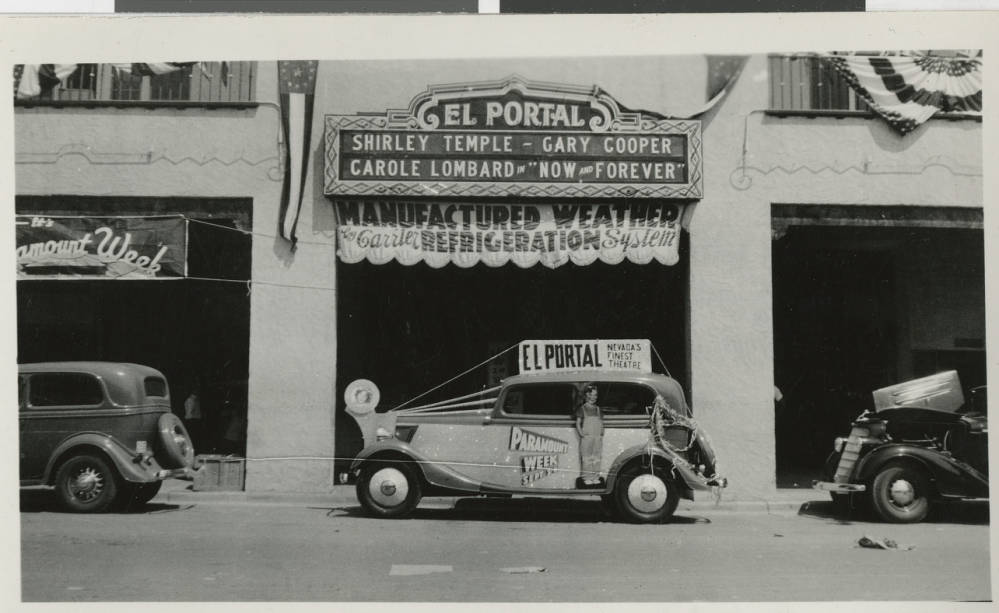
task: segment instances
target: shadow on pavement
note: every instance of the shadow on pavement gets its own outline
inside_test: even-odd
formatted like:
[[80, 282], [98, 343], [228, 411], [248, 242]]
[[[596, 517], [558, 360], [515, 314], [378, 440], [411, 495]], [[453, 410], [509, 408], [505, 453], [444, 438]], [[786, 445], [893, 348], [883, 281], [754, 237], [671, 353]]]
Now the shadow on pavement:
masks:
[[[68, 513], [59, 505], [53, 490], [49, 489], [21, 489], [20, 494], [20, 512], [25, 513]], [[161, 503], [154, 500], [143, 505], [134, 505], [116, 509], [102, 515], [113, 514], [122, 514], [133, 515], [168, 512], [186, 509], [192, 505], [183, 505]]]
[[[941, 502], [933, 505], [929, 514], [923, 523], [938, 524], [990, 525], [989, 500], [970, 500]], [[855, 504], [854, 508], [846, 509], [830, 501], [810, 501], [802, 504], [797, 515], [829, 520], [844, 525], [851, 525], [855, 523], [883, 523], [866, 504]]]
[[[409, 517], [410, 519], [479, 521], [486, 522], [520, 522], [529, 521], [563, 523], [624, 523], [606, 510], [600, 501], [582, 500], [512, 498], [499, 500], [484, 498], [462, 498], [457, 500], [452, 508], [417, 507]], [[711, 523], [707, 518], [680, 514], [672, 517], [668, 523], [684, 524]], [[348, 506], [336, 509], [342, 513], [341, 517], [372, 518], [359, 506]]]

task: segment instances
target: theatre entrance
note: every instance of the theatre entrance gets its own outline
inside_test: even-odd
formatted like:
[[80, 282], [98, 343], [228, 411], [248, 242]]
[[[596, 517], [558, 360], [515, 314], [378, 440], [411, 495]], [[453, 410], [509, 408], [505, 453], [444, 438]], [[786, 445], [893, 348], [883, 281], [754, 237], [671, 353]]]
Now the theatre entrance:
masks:
[[[584, 267], [569, 263], [553, 269], [538, 265], [523, 269], [511, 264], [495, 268], [480, 264], [464, 269], [451, 264], [436, 269], [420, 263], [408, 267], [394, 262], [383, 264], [337, 262], [338, 322], [336, 453], [339, 459], [353, 457], [363, 445], [355, 421], [344, 413], [343, 389], [357, 377], [375, 381], [381, 392], [380, 410], [395, 407], [480, 364], [476, 369], [419, 402], [456, 396], [496, 384], [497, 377], [515, 374], [515, 352], [509, 351], [504, 359], [486, 364], [489, 358], [525, 339], [649, 338], [671, 373], [689, 392], [687, 329], [688, 261], [686, 236], [681, 233], [680, 260], [676, 265], [595, 262]], [[653, 369], [663, 371], [654, 354]]]

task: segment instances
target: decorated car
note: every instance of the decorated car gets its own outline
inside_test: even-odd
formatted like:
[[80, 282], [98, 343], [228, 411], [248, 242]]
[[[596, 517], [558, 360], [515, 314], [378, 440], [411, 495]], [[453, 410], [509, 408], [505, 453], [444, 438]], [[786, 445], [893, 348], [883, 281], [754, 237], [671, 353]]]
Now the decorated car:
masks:
[[65, 509], [76, 512], [102, 512], [114, 506], [143, 504], [156, 496], [165, 478], [190, 476], [195, 455], [190, 438], [182, 422], [171, 411], [169, 388], [164, 375], [153, 368], [135, 364], [100, 362], [52, 362], [19, 365], [20, 479], [21, 486], [53, 485], [57, 498]]
[[706, 433], [694, 421], [680, 385], [670, 375], [652, 372], [651, 343], [646, 340], [521, 341], [515, 348], [520, 371], [487, 390], [417, 407], [399, 407], [383, 412], [376, 411], [380, 396], [377, 386], [368, 380], [353, 381], [344, 392], [348, 411], [359, 423], [366, 444], [351, 466], [360, 503], [367, 512], [378, 517], [401, 517], [414, 510], [423, 494], [464, 496], [475, 495], [519, 495], [565, 497], [598, 495], [624, 519], [635, 522], [664, 522], [674, 513], [680, 498], [693, 499], [694, 490], [707, 491], [727, 486]]
[[984, 387], [972, 390], [970, 402], [966, 402], [956, 371], [947, 371], [874, 391], [874, 410], [865, 411], [853, 423], [848, 437], [835, 439], [834, 449], [827, 461], [825, 480], [814, 483], [816, 489], [829, 491], [836, 505], [847, 511], [859, 502], [870, 506], [881, 519], [890, 522], [907, 523], [923, 521], [935, 501], [976, 498], [987, 498], [989, 494], [987, 436], [988, 430]]

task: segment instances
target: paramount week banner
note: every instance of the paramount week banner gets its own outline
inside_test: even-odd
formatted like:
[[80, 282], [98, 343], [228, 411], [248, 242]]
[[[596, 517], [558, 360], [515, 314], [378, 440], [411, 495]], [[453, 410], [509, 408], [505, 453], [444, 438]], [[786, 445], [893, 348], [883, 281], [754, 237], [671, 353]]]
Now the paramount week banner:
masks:
[[16, 220], [16, 254], [18, 279], [72, 278], [109, 279], [138, 279], [183, 278], [186, 274], [186, 220], [181, 217], [88, 217], [17, 215]]
[[678, 262], [680, 223], [683, 205], [671, 202], [641, 201], [593, 204], [481, 204], [338, 200], [334, 203], [338, 227], [338, 257], [347, 264], [366, 260], [379, 265], [394, 260], [407, 266], [422, 262], [436, 268], [452, 263], [463, 268], [481, 263], [497, 268], [509, 262], [524, 268], [539, 264], [554, 268], [569, 262], [584, 266], [598, 260], [612, 265], [624, 260], [644, 265], [654, 260], [669, 266]]

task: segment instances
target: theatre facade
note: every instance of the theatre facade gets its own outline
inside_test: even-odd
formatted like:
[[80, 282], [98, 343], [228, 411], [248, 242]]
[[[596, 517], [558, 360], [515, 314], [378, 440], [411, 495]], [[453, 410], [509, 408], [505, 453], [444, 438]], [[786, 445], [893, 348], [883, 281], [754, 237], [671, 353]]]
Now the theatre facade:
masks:
[[[343, 391], [355, 378], [375, 381], [385, 410], [428, 392], [445, 397], [487, 388], [519, 369], [511, 349], [524, 339], [649, 339], [654, 369], [676, 377], [713, 443], [730, 484], [725, 496], [748, 500], [816, 479], [827, 450], [878, 387], [939, 370], [957, 369], [965, 388], [986, 383], [981, 115], [956, 103], [913, 125], [877, 113], [837, 59], [811, 54], [784, 55], [485, 60], [198, 63], [155, 75], [83, 63], [50, 91], [20, 93], [15, 106], [19, 361], [102, 359], [146, 363], [168, 374], [178, 414], [192, 386], [205, 392], [200, 449], [245, 457], [247, 491], [329, 491], [362, 443], [356, 424], [345, 412]], [[156, 87], [172, 78], [184, 95], [158, 97]], [[943, 54], [970, 71], [980, 58]], [[128, 78], [138, 79], [136, 99], [123, 99]]]

